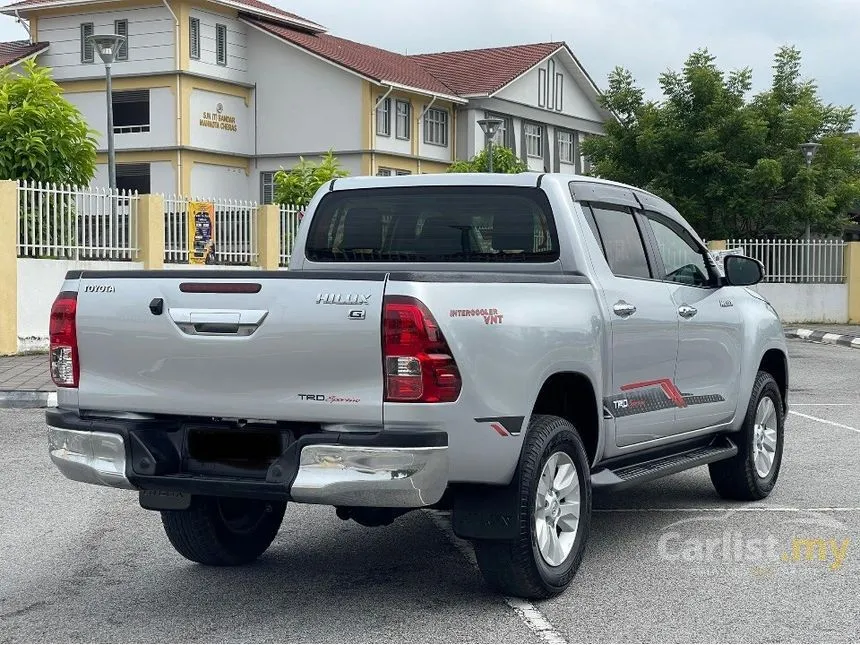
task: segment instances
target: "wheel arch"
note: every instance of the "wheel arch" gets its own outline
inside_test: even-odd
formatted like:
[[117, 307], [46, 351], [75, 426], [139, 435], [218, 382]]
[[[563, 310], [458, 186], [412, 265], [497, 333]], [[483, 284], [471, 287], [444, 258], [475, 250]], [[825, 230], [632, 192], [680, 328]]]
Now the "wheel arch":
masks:
[[783, 412], [786, 412], [788, 408], [787, 400], [788, 390], [788, 359], [785, 353], [781, 349], [775, 348], [770, 348], [764, 352], [760, 361], [758, 370], [769, 373], [775, 380], [779, 388], [783, 405]]

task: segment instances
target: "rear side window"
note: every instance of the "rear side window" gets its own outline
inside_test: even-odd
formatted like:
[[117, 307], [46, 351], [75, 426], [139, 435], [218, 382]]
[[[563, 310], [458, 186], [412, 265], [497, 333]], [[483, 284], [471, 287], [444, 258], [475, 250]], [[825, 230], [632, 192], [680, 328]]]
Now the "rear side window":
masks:
[[624, 207], [612, 207], [601, 205], [592, 205], [591, 209], [608, 264], [615, 275], [619, 276], [639, 278], [652, 278], [648, 263], [643, 241], [632, 212]]
[[545, 194], [537, 188], [482, 186], [416, 186], [335, 191], [325, 196], [313, 216], [306, 246], [306, 259], [316, 262], [551, 262], [559, 258], [557, 233], [549, 204]]

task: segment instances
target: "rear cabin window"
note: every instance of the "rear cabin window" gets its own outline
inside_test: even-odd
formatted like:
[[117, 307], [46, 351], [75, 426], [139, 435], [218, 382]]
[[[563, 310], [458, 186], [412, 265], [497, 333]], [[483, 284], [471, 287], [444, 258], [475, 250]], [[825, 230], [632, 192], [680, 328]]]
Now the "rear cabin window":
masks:
[[421, 186], [348, 190], [330, 193], [323, 198], [311, 221], [306, 250], [306, 259], [316, 262], [551, 262], [559, 258], [557, 234], [548, 199], [540, 189], [521, 187], [449, 187]]

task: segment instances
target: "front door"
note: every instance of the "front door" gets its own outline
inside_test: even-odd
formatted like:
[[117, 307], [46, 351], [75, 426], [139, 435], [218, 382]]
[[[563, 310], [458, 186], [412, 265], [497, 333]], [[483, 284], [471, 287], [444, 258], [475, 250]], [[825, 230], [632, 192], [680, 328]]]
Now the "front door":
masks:
[[611, 332], [611, 376], [604, 399], [605, 413], [614, 417], [616, 445], [622, 447], [669, 436], [675, 432], [675, 414], [681, 399], [672, 379], [675, 373], [678, 342], [678, 321], [668, 284], [654, 278], [656, 267], [652, 267], [646, 255], [642, 234], [631, 210], [627, 207], [598, 204], [582, 204], [590, 226], [600, 242], [611, 273], [601, 279], [602, 298]]
[[730, 422], [735, 412], [739, 386], [742, 333], [740, 316], [727, 290], [719, 288], [718, 277], [706, 257], [707, 252], [676, 222], [656, 213], [646, 212], [646, 218], [658, 250], [663, 276], [670, 291], [679, 325], [679, 343], [675, 382], [684, 401], [676, 413], [676, 432], [686, 432]]

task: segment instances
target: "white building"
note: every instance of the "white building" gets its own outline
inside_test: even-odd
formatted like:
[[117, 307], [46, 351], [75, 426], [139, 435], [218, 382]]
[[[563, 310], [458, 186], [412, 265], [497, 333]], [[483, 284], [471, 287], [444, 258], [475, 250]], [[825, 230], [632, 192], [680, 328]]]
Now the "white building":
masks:
[[[564, 42], [407, 56], [332, 36], [316, 23], [255, 0], [25, 0], [1, 9], [26, 21], [31, 40], [14, 46], [53, 70], [53, 76], [96, 131], [104, 132], [106, 120], [104, 67], [86, 39], [90, 34], [121, 33], [129, 38], [113, 68], [113, 106], [118, 186], [148, 192], [271, 200], [273, 172], [294, 165], [300, 156], [314, 159], [331, 148], [350, 174], [442, 173], [454, 159], [470, 157], [484, 145], [477, 119], [496, 115], [506, 120], [502, 139], [536, 170], [583, 169], [578, 147], [581, 136], [600, 133], [608, 114], [597, 105], [598, 90]], [[99, 166], [95, 184], [107, 185], [106, 139], [99, 136]]]

